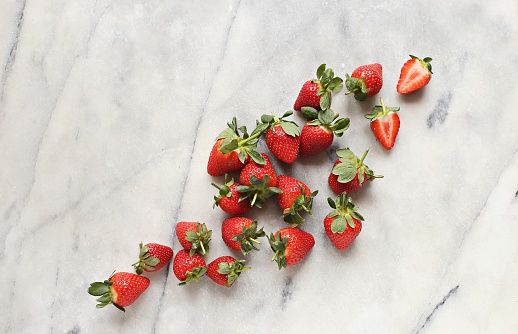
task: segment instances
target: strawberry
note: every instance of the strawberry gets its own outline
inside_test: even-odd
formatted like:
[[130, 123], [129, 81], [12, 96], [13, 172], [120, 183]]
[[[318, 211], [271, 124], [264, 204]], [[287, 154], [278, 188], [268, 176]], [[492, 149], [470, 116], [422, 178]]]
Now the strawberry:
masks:
[[315, 244], [315, 239], [311, 234], [298, 228], [291, 227], [289, 228], [284, 228], [275, 233], [270, 235], [269, 240], [270, 245], [275, 254], [272, 260], [277, 262], [279, 270], [288, 266], [292, 266], [303, 260]]
[[234, 215], [238, 215], [246, 213], [250, 211], [252, 207], [251, 203], [248, 198], [240, 199], [241, 194], [237, 190], [239, 184], [232, 179], [228, 182], [228, 175], [225, 175], [225, 183], [221, 186], [219, 186], [214, 183], [211, 184], [219, 190], [219, 195], [214, 197], [214, 202], [213, 207], [218, 206], [225, 212]]
[[[263, 128], [256, 128], [249, 136], [245, 126], [238, 128], [235, 116], [231, 123], [227, 123], [228, 128], [219, 134], [209, 156], [207, 167], [208, 174], [212, 176], [221, 176], [225, 174], [237, 171], [243, 168], [246, 163], [252, 159], [260, 164], [264, 164], [262, 157], [256, 150], [258, 138], [263, 134]], [[241, 131], [242, 135], [239, 134]]]
[[208, 230], [206, 225], [204, 223], [194, 222], [187, 222], [183, 221], [177, 223], [175, 229], [177, 238], [184, 249], [189, 251], [189, 253], [192, 257], [197, 251], [201, 255], [206, 255], [209, 251], [209, 244], [212, 234], [212, 230]]
[[328, 183], [330, 187], [336, 194], [340, 194], [343, 192], [352, 192], [357, 190], [364, 186], [365, 182], [373, 180], [375, 178], [381, 178], [381, 175], [374, 175], [374, 172], [367, 167], [363, 162], [369, 150], [367, 150], [360, 160], [350, 149], [346, 148], [347, 149], [338, 149], [336, 152], [339, 157], [335, 162], [328, 178]]
[[184, 285], [188, 284], [193, 280], [198, 284], [198, 279], [204, 275], [207, 270], [206, 263], [202, 256], [197, 253], [195, 253], [192, 257], [187, 250], [183, 249], [176, 253], [176, 255], [173, 261], [173, 271], [175, 275], [180, 282], [178, 285]]
[[279, 204], [283, 210], [283, 220], [293, 226], [295, 226], [303, 223], [304, 221], [299, 212], [302, 211], [307, 211], [310, 215], [313, 202], [313, 198], [317, 195], [318, 191], [311, 192], [305, 183], [292, 177], [285, 175], [278, 176], [278, 187], [282, 192], [277, 197]]
[[98, 308], [102, 308], [107, 305], [112, 304], [120, 310], [125, 311], [124, 307], [131, 305], [147, 288], [151, 281], [146, 277], [127, 272], [118, 272], [110, 276], [109, 279], [102, 282], [97, 282], [91, 283], [87, 293], [93, 296], [101, 296], [96, 300], [100, 303], [95, 306]]
[[260, 250], [253, 243], [261, 244], [257, 239], [266, 235], [263, 229], [257, 230], [257, 222], [245, 217], [231, 217], [225, 219], [222, 224], [222, 237], [226, 245], [230, 248], [236, 251], [241, 251], [245, 256], [253, 250]]
[[352, 243], [361, 231], [363, 218], [357, 211], [357, 208], [354, 204], [349, 196], [345, 192], [337, 196], [336, 201], [328, 197], [328, 203], [334, 210], [327, 215], [324, 220], [324, 228], [327, 235], [331, 241], [338, 250], [344, 250]]
[[341, 118], [337, 120], [338, 114], [335, 114], [331, 109], [327, 109], [319, 111], [310, 107], [304, 107], [302, 110], [304, 116], [311, 121], [304, 125], [300, 135], [300, 144], [299, 155], [302, 157], [308, 157], [319, 153], [327, 149], [332, 143], [335, 135], [340, 138], [343, 135], [344, 131], [348, 129], [350, 122], [349, 118]]
[[208, 265], [206, 275], [210, 278], [216, 283], [223, 286], [230, 287], [233, 285], [242, 272], [250, 269], [250, 267], [245, 267], [245, 260], [237, 260], [230, 256], [220, 256], [214, 260]]
[[265, 201], [267, 199], [280, 192], [280, 190], [275, 187], [277, 183], [277, 175], [273, 168], [269, 158], [266, 154], [262, 153], [262, 156], [265, 162], [265, 165], [259, 165], [254, 161], [250, 161], [241, 171], [239, 180], [240, 184], [237, 188], [237, 190], [241, 195], [241, 199], [248, 198], [252, 206], [256, 206], [261, 208]]
[[300, 111], [302, 107], [308, 106], [319, 110], [329, 108], [331, 104], [331, 94], [334, 92], [339, 92], [343, 86], [343, 81], [340, 77], [335, 77], [332, 69], [326, 69], [326, 64], [323, 64], [318, 67], [316, 75], [317, 75], [317, 79], [308, 80], [303, 85], [294, 104], [294, 110]]
[[281, 116], [283, 117], [277, 118], [273, 115], [262, 115], [261, 122], [267, 126], [265, 138], [266, 145], [273, 155], [282, 161], [289, 164], [293, 163], [297, 159], [300, 145], [300, 136], [299, 138], [300, 131], [298, 126], [295, 122], [283, 120], [294, 113], [292, 111], [288, 111]]
[[149, 243], [145, 245], [140, 243], [139, 261], [133, 264], [137, 274], [142, 275], [143, 271], [150, 272], [154, 272], [159, 270], [169, 263], [173, 255], [173, 251], [171, 247], [155, 243]]
[[394, 146], [395, 140], [400, 128], [400, 118], [396, 112], [401, 108], [397, 107], [385, 107], [382, 97], [380, 98], [381, 106], [374, 106], [372, 113], [365, 115], [366, 118], [371, 120], [370, 125], [371, 129], [380, 143], [382, 144], [385, 149], [390, 150]]
[[350, 77], [347, 73], [345, 83], [348, 90], [345, 94], [347, 95], [353, 93], [355, 98], [360, 101], [364, 101], [368, 97], [374, 96], [381, 90], [383, 82], [382, 75], [382, 64], [377, 63], [360, 66], [354, 70]]
[[411, 59], [408, 60], [403, 66], [401, 70], [399, 80], [397, 84], [397, 92], [403, 94], [410, 93], [419, 89], [423, 87], [428, 84], [431, 78], [431, 74], [433, 74], [431, 62], [432, 58], [428, 57], [421, 59], [410, 54]]

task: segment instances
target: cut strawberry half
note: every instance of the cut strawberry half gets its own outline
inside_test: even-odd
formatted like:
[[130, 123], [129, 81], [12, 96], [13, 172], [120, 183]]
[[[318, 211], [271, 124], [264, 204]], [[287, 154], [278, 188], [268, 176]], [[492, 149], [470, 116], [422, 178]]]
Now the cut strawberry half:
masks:
[[397, 86], [397, 91], [402, 94], [410, 93], [419, 89], [427, 85], [431, 78], [431, 74], [433, 74], [431, 64], [432, 58], [428, 57], [421, 59], [410, 54], [411, 59], [406, 62], [403, 66], [401, 70], [400, 77]]
[[380, 98], [381, 106], [375, 106], [370, 114], [365, 115], [366, 118], [371, 120], [370, 126], [372, 131], [378, 140], [383, 146], [385, 149], [390, 150], [394, 146], [395, 140], [400, 128], [400, 118], [396, 112], [401, 108], [397, 107], [387, 107], [385, 106], [382, 98]]

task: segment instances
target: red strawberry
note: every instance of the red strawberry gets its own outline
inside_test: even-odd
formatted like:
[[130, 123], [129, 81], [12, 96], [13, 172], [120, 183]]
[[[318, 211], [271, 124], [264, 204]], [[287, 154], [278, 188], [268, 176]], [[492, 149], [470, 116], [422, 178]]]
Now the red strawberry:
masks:
[[294, 110], [300, 111], [302, 107], [312, 107], [319, 110], [329, 108], [331, 104], [331, 93], [340, 91], [343, 86], [343, 80], [338, 77], [334, 77], [334, 73], [332, 69], [326, 69], [326, 65], [322, 63], [317, 70], [317, 79], [314, 79], [306, 81], [300, 91], [294, 105]]
[[173, 261], [173, 271], [175, 275], [180, 281], [179, 285], [184, 285], [188, 284], [194, 280], [197, 284], [199, 278], [205, 275], [207, 269], [205, 261], [202, 256], [197, 253], [195, 253], [192, 257], [187, 250], [181, 249], [176, 255]]
[[277, 197], [279, 204], [283, 210], [283, 217], [284, 221], [294, 226], [297, 225], [302, 224], [304, 221], [299, 212], [302, 211], [307, 211], [310, 215], [313, 202], [313, 198], [317, 195], [318, 191], [311, 192], [305, 183], [292, 177], [285, 175], [278, 176], [278, 188], [282, 191]]
[[279, 270], [287, 266], [291, 266], [296, 264], [303, 260], [315, 244], [314, 237], [309, 233], [297, 228], [289, 227], [291, 228], [284, 228], [269, 237], [269, 242], [271, 247], [275, 254], [272, 260], [277, 262]]
[[224, 220], [222, 224], [222, 237], [226, 245], [230, 248], [236, 251], [241, 251], [245, 256], [253, 250], [260, 250], [253, 243], [261, 244], [257, 239], [266, 235], [263, 229], [257, 230], [257, 222], [245, 217], [231, 217]]
[[364, 186], [365, 182], [372, 180], [375, 178], [380, 178], [384, 176], [374, 175], [374, 172], [367, 167], [363, 162], [369, 150], [367, 150], [360, 160], [350, 149], [346, 148], [347, 149], [338, 149], [336, 153], [339, 157], [334, 164], [331, 172], [328, 178], [328, 183], [330, 187], [336, 194], [340, 194], [344, 192], [352, 192], [357, 190]]
[[242, 272], [250, 269], [250, 267], [245, 267], [245, 260], [237, 260], [230, 256], [221, 256], [212, 261], [208, 266], [207, 270], [206, 275], [210, 278], [216, 283], [223, 286], [230, 287], [234, 284], [236, 280]]
[[382, 65], [378, 63], [363, 65], [355, 69], [350, 76], [346, 73], [346, 87], [348, 90], [345, 95], [353, 93], [355, 98], [360, 101], [364, 101], [368, 97], [374, 96], [381, 90], [383, 82], [382, 75]]
[[241, 194], [237, 191], [239, 184], [232, 179], [228, 182], [228, 177], [229, 176], [225, 175], [225, 183], [221, 186], [219, 186], [214, 183], [211, 184], [219, 190], [219, 195], [214, 197], [214, 202], [213, 207], [218, 206], [226, 213], [234, 215], [238, 215], [246, 213], [250, 211], [252, 207], [251, 203], [248, 198], [240, 199]]
[[267, 199], [280, 192], [280, 190], [275, 187], [277, 183], [277, 175], [274, 170], [269, 158], [266, 154], [262, 153], [262, 156], [265, 161], [265, 165], [260, 165], [253, 161], [249, 162], [243, 169], [240, 174], [240, 185], [236, 188], [240, 194], [242, 199], [247, 198], [249, 199], [252, 206], [262, 207], [266, 199]]
[[[258, 139], [263, 134], [262, 129], [256, 129], [249, 136], [245, 127], [238, 127], [235, 116], [231, 123], [227, 123], [228, 128], [220, 133], [216, 139], [216, 143], [214, 144], [210, 154], [207, 166], [207, 171], [210, 176], [221, 176], [225, 174], [237, 171], [243, 168], [244, 166], [251, 158], [259, 164], [264, 164], [261, 155], [255, 151]], [[243, 134], [240, 136], [239, 132]]]
[[254, 161], [249, 162], [241, 171], [239, 181], [241, 185], [251, 186], [251, 177], [255, 175], [258, 180], [263, 180], [264, 176], [267, 175], [269, 176], [269, 181], [267, 184], [268, 187], [272, 187], [276, 186], [277, 182], [277, 175], [273, 167], [269, 158], [265, 153], [260, 153], [265, 162], [262, 166]]
[[300, 143], [300, 138], [299, 136], [300, 132], [298, 126], [295, 122], [283, 120], [284, 118], [292, 115], [293, 111], [288, 111], [281, 116], [283, 117], [277, 118], [273, 115], [262, 115], [261, 120], [267, 127], [265, 138], [266, 145], [273, 155], [282, 161], [289, 164], [293, 163], [297, 159]]
[[397, 92], [402, 94], [406, 94], [417, 90], [423, 87], [428, 84], [431, 78], [431, 74], [433, 74], [431, 62], [432, 58], [428, 57], [421, 59], [410, 54], [411, 59], [410, 59], [403, 65], [397, 85]]
[[204, 223], [194, 222], [187, 222], [183, 221], [177, 223], [175, 229], [177, 238], [184, 249], [189, 251], [190, 256], [197, 252], [201, 255], [206, 255], [209, 251], [209, 245], [210, 239], [212, 235], [212, 231], [207, 229], [207, 227]]
[[395, 140], [400, 128], [400, 119], [396, 111], [399, 111], [400, 107], [385, 107], [382, 97], [380, 98], [381, 106], [374, 106], [372, 113], [365, 115], [366, 118], [371, 120], [370, 125], [371, 129], [379, 141], [385, 149], [390, 150], [394, 146]]
[[327, 149], [332, 143], [335, 135], [340, 138], [343, 135], [344, 131], [348, 129], [350, 122], [349, 118], [341, 118], [337, 120], [338, 114], [335, 114], [331, 109], [327, 109], [319, 111], [313, 108], [308, 107], [304, 107], [302, 111], [305, 117], [311, 121], [306, 123], [301, 131], [300, 138], [301, 142], [300, 144], [299, 155], [302, 157], [308, 157], [319, 153]]
[[363, 218], [357, 211], [356, 207], [349, 196], [344, 192], [337, 197], [335, 202], [330, 198], [328, 198], [328, 203], [334, 210], [327, 215], [324, 220], [324, 228], [327, 235], [331, 241], [338, 250], [344, 250], [352, 243], [361, 231]]
[[142, 275], [143, 271], [150, 272], [154, 272], [159, 270], [169, 263], [173, 255], [173, 251], [171, 247], [155, 243], [149, 243], [145, 245], [140, 243], [139, 261], [133, 264], [137, 274]]
[[112, 275], [109, 279], [102, 282], [97, 282], [91, 283], [87, 293], [93, 296], [101, 296], [96, 300], [100, 303], [95, 306], [98, 308], [102, 308], [107, 305], [112, 304], [120, 310], [125, 311], [124, 307], [131, 305], [147, 288], [151, 281], [146, 277], [126, 272], [119, 272]]

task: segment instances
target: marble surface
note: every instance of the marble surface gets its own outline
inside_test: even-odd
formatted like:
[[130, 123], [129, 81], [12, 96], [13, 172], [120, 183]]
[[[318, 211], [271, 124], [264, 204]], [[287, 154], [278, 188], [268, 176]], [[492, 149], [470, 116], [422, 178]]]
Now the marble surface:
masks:
[[[518, 333], [518, 325], [518, 100], [518, 4], [515, 0], [405, 1], [231, 1], [5, 0], [0, 3], [0, 177], [0, 333], [317, 333]], [[363, 116], [378, 102], [377, 98], [360, 103], [342, 92], [334, 96], [333, 109], [351, 120], [351, 128], [326, 152], [288, 166], [274, 159], [276, 171], [298, 177], [318, 192], [313, 212], [303, 228], [314, 235], [317, 244], [302, 264], [278, 271], [267, 242], [247, 258], [251, 270], [244, 273], [230, 290], [205, 280], [180, 288], [170, 268], [148, 275], [152, 282], [148, 290], [124, 314], [113, 307], [95, 309], [95, 299], [86, 293], [90, 282], [106, 279], [114, 271], [130, 271], [141, 242], [160, 242], [181, 249], [173, 230], [178, 220], [204, 221], [214, 233], [208, 260], [231, 253], [221, 241], [220, 225], [226, 214], [212, 207], [213, 183], [223, 180], [206, 175], [206, 162], [215, 137], [235, 115], [240, 125], [253, 126], [262, 113], [289, 111], [303, 82], [314, 77], [317, 66], [324, 62], [342, 77], [363, 63], [382, 63], [385, 83], [379, 95], [391, 106], [399, 105], [402, 127], [393, 150], [387, 153], [376, 141]], [[366, 163], [383, 177], [351, 196], [366, 220], [360, 236], [347, 251], [335, 251], [323, 232], [322, 221], [328, 210], [326, 198], [332, 195], [326, 181], [338, 147], [348, 147], [357, 152], [370, 148]], [[433, 79], [425, 89], [409, 96], [400, 96], [395, 90], [400, 68], [410, 54], [433, 57]], [[271, 201], [262, 209], [250, 213], [269, 234], [284, 226], [277, 203]], [[297, 115], [291, 118], [302, 125], [302, 119]], [[262, 141], [258, 149], [267, 151]]]

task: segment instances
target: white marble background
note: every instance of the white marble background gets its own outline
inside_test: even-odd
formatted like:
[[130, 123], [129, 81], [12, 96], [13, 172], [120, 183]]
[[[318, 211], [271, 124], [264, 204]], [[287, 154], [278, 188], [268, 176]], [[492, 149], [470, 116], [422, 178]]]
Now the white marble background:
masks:
[[[0, 5], [0, 274], [0, 332], [5, 333], [321, 333], [518, 333], [518, 93], [518, 4], [515, 0], [359, 1], [239, 1], [1, 0]], [[290, 166], [274, 161], [277, 171], [298, 177], [320, 193], [304, 228], [315, 235], [316, 245], [302, 264], [280, 271], [270, 260], [272, 254], [267, 244], [247, 259], [253, 270], [244, 273], [231, 290], [205, 280], [180, 288], [170, 269], [149, 275], [152, 285], [124, 314], [113, 307], [96, 310], [94, 298], [86, 293], [89, 283], [107, 278], [113, 270], [129, 271], [137, 255], [139, 242], [162, 242], [180, 250], [173, 231], [177, 220], [195, 220], [207, 223], [214, 233], [208, 261], [229, 252], [220, 238], [219, 224], [226, 216], [218, 209], [212, 210], [213, 180], [205, 173], [207, 157], [215, 136], [235, 114], [241, 124], [252, 127], [261, 114], [289, 110], [303, 82], [313, 77], [318, 64], [325, 63], [341, 76], [363, 63], [381, 62], [384, 68], [384, 86], [380, 94], [388, 105], [400, 105], [402, 127], [393, 150], [387, 153], [375, 140], [363, 116], [378, 100], [373, 98], [362, 104], [342, 94], [334, 96], [333, 109], [351, 120], [351, 128], [325, 153]], [[327, 240], [321, 224], [328, 209], [326, 199], [331, 193], [326, 182], [336, 148], [348, 146], [359, 153], [370, 147], [367, 164], [383, 177], [352, 196], [366, 219], [362, 233], [350, 249], [338, 253]], [[410, 96], [399, 96], [395, 90], [400, 68], [409, 54], [433, 57], [434, 76], [428, 87]], [[250, 212], [269, 233], [283, 227], [277, 203], [271, 201], [264, 209]]]

